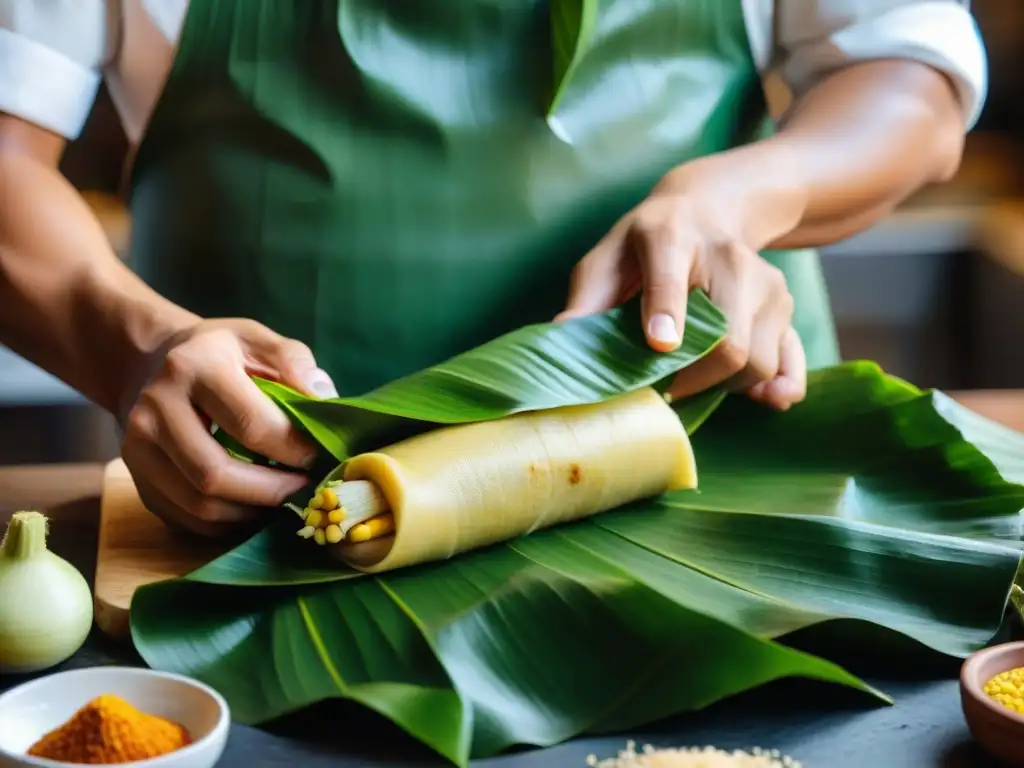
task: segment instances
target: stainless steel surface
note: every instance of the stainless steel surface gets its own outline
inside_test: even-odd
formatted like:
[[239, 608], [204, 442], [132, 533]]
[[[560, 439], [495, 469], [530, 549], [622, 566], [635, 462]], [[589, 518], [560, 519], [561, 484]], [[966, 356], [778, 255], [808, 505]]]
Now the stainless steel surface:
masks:
[[0, 407], [39, 404], [46, 405], [83, 403], [83, 397], [59, 380], [4, 347], [0, 346]]
[[974, 386], [974, 382], [983, 382], [980, 386], [996, 388], [1024, 388], [1024, 278], [992, 259], [979, 258], [972, 271], [970, 283], [967, 287], [970, 310], [970, 336], [972, 340], [968, 369], [970, 373], [969, 386]]
[[967, 249], [973, 245], [976, 224], [981, 213], [980, 206], [962, 205], [931, 205], [918, 209], [909, 209], [895, 214], [862, 233], [822, 250], [827, 256], [848, 257], [885, 254], [922, 255], [939, 255]]
[[102, 410], [88, 403], [79, 402], [70, 404], [0, 407], [0, 465], [15, 465], [106, 461], [118, 456], [120, 442], [113, 419]]

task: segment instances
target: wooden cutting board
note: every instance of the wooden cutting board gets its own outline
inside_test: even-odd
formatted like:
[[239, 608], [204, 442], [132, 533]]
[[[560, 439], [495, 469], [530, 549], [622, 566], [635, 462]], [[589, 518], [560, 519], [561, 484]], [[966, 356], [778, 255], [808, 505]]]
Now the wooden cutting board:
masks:
[[129, 639], [129, 610], [132, 597], [136, 589], [152, 582], [183, 576], [220, 555], [224, 547], [204, 541], [185, 537], [168, 530], [160, 520], [145, 509], [139, 497], [129, 472], [122, 460], [118, 459], [106, 465], [103, 479], [96, 572], [94, 588], [95, 621], [102, 632], [117, 639]]

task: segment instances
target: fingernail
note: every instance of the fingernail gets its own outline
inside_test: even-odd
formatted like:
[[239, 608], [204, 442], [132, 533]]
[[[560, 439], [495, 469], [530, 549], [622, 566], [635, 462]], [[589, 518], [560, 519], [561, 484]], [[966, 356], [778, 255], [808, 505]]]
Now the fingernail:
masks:
[[307, 386], [318, 398], [325, 399], [338, 398], [338, 393], [329, 376], [323, 370], [318, 370], [310, 375], [309, 379], [307, 379]]
[[652, 339], [668, 344], [677, 344], [679, 341], [679, 334], [674, 320], [671, 316], [664, 314], [656, 314], [650, 320], [648, 326], [648, 332]]
[[300, 469], [312, 469], [316, 462], [317, 456], [316, 452], [311, 452], [303, 458], [300, 464]]

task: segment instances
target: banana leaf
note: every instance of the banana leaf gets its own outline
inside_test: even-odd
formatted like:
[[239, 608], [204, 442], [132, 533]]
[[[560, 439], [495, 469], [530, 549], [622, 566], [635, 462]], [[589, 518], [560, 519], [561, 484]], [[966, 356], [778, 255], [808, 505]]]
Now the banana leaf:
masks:
[[[739, 397], [711, 393], [677, 405], [697, 454], [700, 489], [675, 493], [438, 563], [370, 577], [345, 569], [293, 534], [297, 523], [287, 515], [240, 547], [185, 578], [145, 587], [132, 600], [134, 644], [150, 665], [203, 679], [227, 696], [237, 719], [258, 724], [326, 699], [345, 698], [375, 710], [458, 766], [518, 744], [548, 746], [584, 733], [615, 732], [711, 703], [778, 678], [800, 676], [860, 689], [868, 702], [888, 699], [840, 666], [781, 642], [792, 631], [836, 619], [871, 623], [951, 656], [963, 656], [984, 645], [998, 630], [1020, 561], [1023, 437], [970, 413], [940, 393], [921, 391], [863, 362], [812, 373], [805, 402], [785, 413], [774, 413]], [[361, 398], [315, 402], [267, 381], [262, 388], [336, 460], [436, 424], [496, 418], [518, 411], [600, 400], [639, 387], [662, 382], [713, 347], [725, 331], [724, 319], [703, 296], [693, 297], [683, 350], [658, 356], [644, 345], [635, 305], [560, 326], [532, 326]]]
[[598, 21], [599, 3], [594, 0], [564, 0], [551, 5], [551, 15], [553, 63], [554, 67], [552, 96], [547, 112], [549, 120], [555, 116], [564, 90], [564, 86], [578, 66], [594, 35]]
[[[438, 425], [489, 421], [524, 411], [595, 403], [648, 386], [664, 388], [672, 375], [709, 353], [725, 334], [726, 319], [702, 291], [695, 291], [690, 298], [682, 345], [670, 354], [654, 354], [645, 343], [640, 318], [640, 304], [637, 300], [595, 316], [556, 323], [530, 325], [504, 335], [499, 339], [359, 397], [324, 400], [311, 399], [275, 382], [257, 379], [258, 386], [337, 461]], [[694, 423], [701, 421], [722, 399], [720, 394], [711, 393], [681, 405]], [[218, 430], [219, 441], [238, 457], [254, 461], [266, 461]]]

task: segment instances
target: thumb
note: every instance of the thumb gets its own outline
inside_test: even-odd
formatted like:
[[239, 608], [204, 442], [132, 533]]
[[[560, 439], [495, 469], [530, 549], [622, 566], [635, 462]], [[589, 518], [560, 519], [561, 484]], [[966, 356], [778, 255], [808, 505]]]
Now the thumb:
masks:
[[322, 399], [338, 398], [338, 392], [330, 376], [316, 364], [314, 355], [308, 346], [296, 340], [283, 337], [266, 328], [261, 328], [259, 333], [248, 334], [247, 342], [262, 360], [276, 371], [280, 382], [308, 395]]
[[300, 391], [321, 399], [332, 399], [340, 397], [330, 376], [325, 371], [318, 367], [310, 350], [303, 344], [296, 342], [290, 342], [301, 349], [285, 352], [282, 359], [278, 364], [278, 368], [285, 383]]

